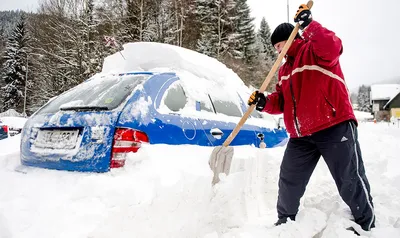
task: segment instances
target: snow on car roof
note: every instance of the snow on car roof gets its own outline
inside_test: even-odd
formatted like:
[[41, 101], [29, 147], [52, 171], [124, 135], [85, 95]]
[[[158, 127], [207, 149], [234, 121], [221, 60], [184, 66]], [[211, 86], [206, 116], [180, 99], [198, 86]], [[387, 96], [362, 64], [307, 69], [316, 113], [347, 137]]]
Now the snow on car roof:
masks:
[[235, 88], [244, 86], [243, 82], [237, 74], [216, 59], [185, 48], [162, 43], [148, 42], [137, 42], [133, 43], [128, 43], [123, 45], [123, 50], [105, 58], [102, 70], [102, 73], [115, 73], [140, 71], [163, 72], [179, 72], [186, 71], [196, 76], [196, 77], [217, 83], [227, 88]]
[[[181, 84], [187, 94], [192, 98], [201, 101], [209, 100], [207, 95], [202, 93], [206, 92], [213, 95], [213, 99], [223, 100], [238, 98], [238, 92], [244, 101], [250, 93], [250, 89], [245, 85], [240, 77], [231, 69], [216, 59], [189, 49], [168, 44], [152, 42], [136, 42], [124, 44], [122, 50], [107, 57], [104, 60], [102, 71], [99, 75], [110, 74], [118, 74], [130, 72], [151, 72], [155, 73], [170, 72], [174, 73], [180, 78]], [[247, 123], [257, 125], [262, 124], [267, 127], [273, 128], [277, 125], [273, 119], [254, 122], [250, 117]], [[185, 110], [185, 115], [196, 114], [194, 102], [189, 100], [187, 104], [192, 104], [191, 110]], [[218, 115], [219, 119], [231, 121], [231, 118]], [[232, 100], [240, 108], [240, 100]], [[216, 119], [210, 113], [209, 119]], [[235, 118], [236, 123], [240, 118]]]

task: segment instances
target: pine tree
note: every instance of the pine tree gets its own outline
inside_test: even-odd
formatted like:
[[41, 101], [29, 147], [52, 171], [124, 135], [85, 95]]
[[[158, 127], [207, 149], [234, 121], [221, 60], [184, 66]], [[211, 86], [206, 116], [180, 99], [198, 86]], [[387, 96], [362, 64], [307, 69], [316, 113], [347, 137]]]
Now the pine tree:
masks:
[[243, 59], [245, 63], [249, 63], [253, 61], [256, 55], [256, 49], [254, 44], [256, 40], [253, 21], [255, 19], [250, 16], [250, 9], [247, 3], [247, 0], [236, 0], [236, 4], [233, 13], [234, 22], [233, 20], [234, 27], [233, 38], [234, 44], [233, 51], [233, 55], [238, 58]]
[[201, 53], [207, 55], [211, 57], [217, 58], [218, 57], [217, 52], [218, 52], [217, 48], [217, 44], [218, 38], [215, 34], [215, 31], [213, 30], [213, 26], [209, 24], [204, 24], [201, 33], [200, 38], [197, 43], [197, 48], [196, 50]]
[[1, 88], [3, 101], [1, 110], [5, 111], [9, 109], [14, 109], [18, 111], [23, 111], [24, 94], [24, 90], [26, 81], [26, 70], [28, 53], [27, 50], [27, 43], [28, 39], [25, 22], [25, 17], [26, 16], [22, 15], [16, 26], [13, 31], [6, 44], [6, 49], [4, 59], [3, 70], [4, 74], [2, 78], [2, 83], [3, 87]]
[[207, 55], [213, 57], [217, 57], [217, 43], [218, 39], [217, 32], [217, 27], [215, 23], [215, 20], [217, 16], [217, 10], [216, 6], [215, 1], [211, 0], [196, 0], [196, 17], [200, 27], [200, 36], [197, 42], [197, 46], [196, 51]]
[[[258, 56], [256, 56], [254, 73], [252, 73], [251, 78], [248, 80], [250, 84], [256, 87], [260, 86], [263, 82], [268, 73], [271, 69], [277, 58], [277, 54], [270, 41], [271, 32], [267, 22], [264, 17], [261, 21], [259, 31], [258, 29], [256, 40], [257, 52]], [[277, 79], [276, 73], [268, 86], [267, 91], [271, 92], [275, 90]]]
[[234, 45], [229, 41], [232, 39], [231, 35], [233, 27], [230, 15], [233, 11], [235, 5], [233, 0], [196, 0], [196, 11], [195, 9], [197, 25], [201, 26], [197, 42], [197, 46], [196, 50], [200, 52], [219, 59], [223, 58], [225, 54], [229, 52], [231, 45]]
[[261, 21], [257, 36], [260, 41], [262, 45], [261, 53], [264, 54], [264, 60], [268, 62], [274, 62], [277, 58], [276, 50], [275, 50], [270, 41], [271, 35], [271, 31], [269, 26], [264, 16]]
[[371, 87], [369, 86], [363, 85], [359, 87], [359, 88], [357, 100], [358, 106], [358, 110], [366, 112], [371, 112], [370, 95]]

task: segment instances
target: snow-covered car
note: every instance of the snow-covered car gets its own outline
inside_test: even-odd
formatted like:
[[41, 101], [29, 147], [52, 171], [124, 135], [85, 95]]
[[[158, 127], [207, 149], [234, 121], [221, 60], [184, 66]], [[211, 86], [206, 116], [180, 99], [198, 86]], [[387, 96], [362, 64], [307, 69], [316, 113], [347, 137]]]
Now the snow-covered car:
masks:
[[3, 125], [3, 130], [5, 130], [8, 132], [8, 136], [14, 136], [20, 134], [22, 131], [22, 129], [27, 119], [23, 117], [19, 116], [5, 116], [0, 118], [0, 125]]
[[[124, 165], [128, 153], [137, 152], [142, 143], [175, 145], [180, 144], [188, 144], [204, 146], [214, 146], [221, 145], [235, 127], [247, 108], [246, 101], [250, 92], [237, 75], [216, 60], [192, 51], [169, 45], [154, 43], [132, 43], [124, 46], [124, 50], [107, 58], [104, 63], [102, 72], [55, 98], [50, 101], [29, 118], [24, 128], [21, 143], [21, 163], [24, 165], [63, 170], [105, 172]], [[284, 145], [288, 137], [284, 128], [278, 129], [275, 119], [265, 120], [255, 111], [232, 142], [231, 145], [250, 145], [259, 146], [262, 138], [268, 147]]]
[[2, 120], [0, 118], [0, 140], [7, 138], [8, 138], [8, 126], [4, 124]]
[[20, 134], [24, 125], [25, 121], [26, 123], [26, 118], [23, 117], [11, 116], [0, 117], [0, 140], [3, 139]]

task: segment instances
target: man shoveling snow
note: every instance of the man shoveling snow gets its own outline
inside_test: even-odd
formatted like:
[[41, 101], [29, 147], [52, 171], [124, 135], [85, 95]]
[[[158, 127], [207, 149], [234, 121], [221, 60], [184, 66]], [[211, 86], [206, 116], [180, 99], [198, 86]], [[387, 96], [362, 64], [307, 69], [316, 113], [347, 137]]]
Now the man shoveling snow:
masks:
[[[317, 21], [313, 21], [310, 9], [302, 3], [293, 20], [299, 23], [303, 33], [301, 38], [298, 34], [286, 54], [286, 61], [279, 70], [279, 81], [276, 86], [276, 91], [267, 97], [262, 93], [255, 91], [248, 100], [249, 105], [256, 104], [256, 109], [272, 114], [284, 114], [285, 125], [290, 137], [282, 162], [280, 170], [278, 200], [277, 204], [278, 218], [276, 225], [286, 223], [288, 218], [294, 220], [298, 211], [300, 200], [304, 193], [309, 180], [321, 155], [324, 159], [334, 179], [340, 195], [351, 210], [355, 220], [364, 230], [368, 231], [375, 226], [375, 217], [369, 183], [366, 176], [358, 140], [357, 123], [339, 62], [339, 58], [343, 50], [341, 40], [331, 31], [323, 27]], [[277, 27], [271, 36], [271, 41], [277, 51], [280, 53], [294, 28], [290, 23], [283, 23]]]

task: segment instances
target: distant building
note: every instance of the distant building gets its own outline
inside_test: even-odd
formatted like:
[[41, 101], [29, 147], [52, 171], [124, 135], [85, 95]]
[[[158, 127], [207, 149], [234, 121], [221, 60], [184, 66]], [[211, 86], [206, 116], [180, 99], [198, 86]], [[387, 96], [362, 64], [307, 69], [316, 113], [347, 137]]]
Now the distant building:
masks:
[[384, 110], [388, 110], [390, 113], [390, 117], [392, 117], [400, 119], [400, 92], [398, 92], [398, 94], [392, 98], [389, 102], [385, 104], [383, 108]]
[[[371, 86], [370, 98], [372, 107], [372, 112], [374, 116], [377, 121], [386, 120], [384, 121], [389, 121], [392, 114], [397, 112], [396, 108], [400, 108], [396, 101], [400, 99], [394, 99], [397, 98], [400, 92], [400, 84], [376, 84]], [[394, 108], [393, 113], [392, 108]]]

